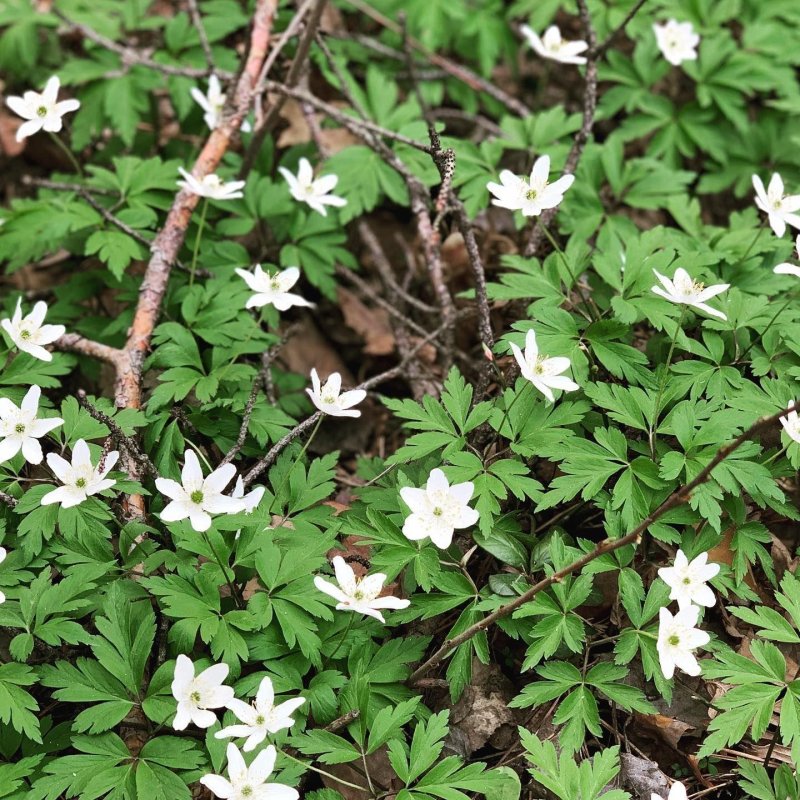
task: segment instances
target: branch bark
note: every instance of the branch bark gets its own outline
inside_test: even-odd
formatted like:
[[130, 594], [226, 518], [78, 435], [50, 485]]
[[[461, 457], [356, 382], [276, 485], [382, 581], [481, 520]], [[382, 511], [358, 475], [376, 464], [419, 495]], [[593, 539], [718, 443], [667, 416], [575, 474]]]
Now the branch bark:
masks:
[[[199, 201], [199, 197], [183, 189], [176, 196], [163, 227], [151, 244], [151, 255], [140, 289], [132, 324], [124, 347], [119, 349], [86, 339], [76, 334], [66, 334], [56, 342], [57, 347], [97, 358], [113, 365], [116, 373], [115, 388], [115, 402], [119, 408], [140, 408], [142, 404], [142, 375], [144, 362], [167, 289], [172, 267], [177, 261], [193, 213]], [[249, 45], [241, 71], [220, 124], [211, 132], [192, 169], [194, 176], [201, 178], [215, 171], [250, 109], [254, 90], [268, 52], [272, 27], [277, 10], [277, 0], [258, 0], [252, 22]], [[139, 495], [128, 499], [128, 510], [135, 516], [144, 516], [144, 505]], [[140, 477], [139, 463], [129, 457], [125, 466], [133, 479]], [[120, 46], [110, 41], [100, 43], [118, 52]]]
[[451, 639], [446, 640], [439, 649], [409, 676], [407, 683], [412, 685], [431, 669], [441, 663], [453, 650], [496, 622], [511, 615], [515, 610], [534, 599], [536, 595], [605, 554], [629, 545], [638, 545], [647, 529], [668, 511], [686, 502], [691, 498], [692, 492], [711, 478], [713, 470], [743, 444], [763, 429], [774, 426], [784, 417], [793, 411], [800, 409], [800, 401], [777, 413], [760, 418], [734, 440], [719, 449], [712, 460], [698, 474], [692, 481], [675, 491], [631, 532], [618, 539], [604, 539], [591, 551], [560, 570], [539, 581], [525, 592], [496, 610]]

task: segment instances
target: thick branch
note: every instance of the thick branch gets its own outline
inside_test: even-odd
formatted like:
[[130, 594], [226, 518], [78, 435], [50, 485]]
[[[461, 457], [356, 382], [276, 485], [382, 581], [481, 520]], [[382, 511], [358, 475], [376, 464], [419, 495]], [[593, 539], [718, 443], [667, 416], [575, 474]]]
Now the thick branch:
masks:
[[[199, 200], [198, 196], [184, 189], [178, 194], [169, 212], [164, 226], [151, 245], [152, 255], [140, 289], [139, 300], [125, 349], [129, 356], [125, 369], [118, 373], [116, 389], [117, 402], [123, 401], [125, 406], [136, 408], [141, 407], [141, 379], [142, 367], [159, 314], [168, 283], [171, 269], [183, 244], [192, 214]], [[255, 11], [248, 56], [223, 120], [211, 133], [196, 161], [192, 173], [199, 178], [214, 172], [249, 111], [252, 93], [268, 49], [270, 34], [278, 0], [260, 0]]]
[[646, 530], [667, 512], [690, 499], [693, 491], [711, 478], [713, 470], [743, 444], [762, 430], [774, 426], [784, 417], [800, 407], [800, 401], [775, 414], [760, 418], [734, 440], [720, 448], [712, 460], [698, 474], [693, 480], [673, 493], [632, 531], [619, 539], [605, 539], [591, 551], [560, 570], [542, 579], [521, 595], [497, 609], [453, 638], [446, 640], [432, 656], [413, 672], [407, 682], [413, 684], [427, 672], [440, 663], [456, 648], [499, 620], [507, 617], [524, 604], [530, 602], [541, 592], [605, 554], [632, 544], [638, 544]]

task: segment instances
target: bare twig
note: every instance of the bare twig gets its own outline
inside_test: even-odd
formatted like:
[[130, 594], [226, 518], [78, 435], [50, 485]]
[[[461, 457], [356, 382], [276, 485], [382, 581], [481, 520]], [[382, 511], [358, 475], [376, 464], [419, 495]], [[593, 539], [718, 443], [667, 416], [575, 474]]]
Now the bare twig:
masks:
[[17, 504], [17, 499], [3, 491], [0, 491], [0, 502], [4, 503], [13, 509]]
[[114, 419], [100, 410], [90, 402], [84, 390], [78, 390], [77, 395], [78, 404], [85, 409], [93, 418], [107, 426], [111, 432], [111, 436], [118, 445], [126, 450], [130, 457], [134, 459], [140, 467], [142, 472], [156, 477], [158, 473], [157, 469], [149, 458], [139, 447], [135, 440], [126, 434]]
[[[311, 8], [303, 35], [298, 44], [297, 50], [288, 71], [285, 82], [290, 87], [296, 85], [305, 66], [307, 58], [324, 10], [327, 0], [315, 0]], [[279, 113], [286, 101], [286, 95], [281, 94], [272, 103], [263, 117], [258, 123], [244, 158], [240, 173], [240, 178], [246, 176], [252, 167], [261, 148], [265, 137], [277, 120]], [[259, 78], [254, 93], [259, 94], [264, 84], [269, 65], [265, 64], [265, 68]], [[299, 10], [295, 18], [301, 17]]]
[[516, 609], [531, 601], [540, 593], [603, 555], [629, 545], [637, 545], [649, 527], [671, 509], [688, 501], [694, 490], [710, 479], [713, 471], [718, 465], [761, 430], [774, 426], [784, 417], [800, 407], [800, 401], [774, 414], [760, 418], [734, 440], [720, 448], [712, 459], [697, 475], [692, 481], [675, 491], [631, 532], [618, 539], [604, 539], [592, 550], [565, 567], [544, 578], [522, 594], [497, 609], [453, 638], [447, 640], [419, 667], [413, 672], [407, 681], [412, 685], [428, 671], [443, 661], [453, 650], [496, 622], [511, 615]]
[[622, 33], [627, 26], [645, 4], [648, 0], [639, 0], [632, 8], [621, 23], [607, 36], [605, 40], [593, 49], [589, 51], [589, 56], [595, 60], [599, 60], [613, 43], [617, 36]]
[[267, 91], [282, 94], [309, 105], [326, 116], [338, 122], [352, 133], [363, 140], [369, 133], [404, 144], [425, 153], [430, 154], [430, 146], [382, 127], [367, 119], [353, 117], [335, 106], [322, 100], [305, 90], [274, 81], [265, 81], [265, 87]]
[[263, 384], [262, 370], [260, 370], [253, 381], [251, 391], [244, 409], [242, 421], [237, 439], [234, 445], [220, 462], [219, 466], [229, 463], [241, 450], [246, 440], [250, 420], [260, 389]]
[[438, 313], [438, 309], [411, 295], [397, 283], [392, 268], [381, 247], [378, 238], [363, 218], [357, 224], [359, 234], [372, 255], [375, 266], [388, 290], [396, 294], [406, 303], [428, 314]]
[[322, 729], [328, 732], [335, 732], [340, 730], [359, 718], [360, 714], [360, 709], [352, 709], [345, 714], [334, 720]]
[[85, 192], [95, 195], [100, 195], [113, 197], [119, 199], [119, 194], [112, 190], [82, 185], [83, 184], [49, 180], [29, 175], [24, 175], [21, 180], [24, 185], [50, 189], [60, 191], [65, 191], [78, 193]]
[[[597, 103], [597, 58], [591, 54], [587, 59], [585, 81], [582, 123], [575, 136], [564, 167], [563, 174], [574, 174], [579, 164], [584, 148], [593, 128]], [[558, 206], [544, 210], [539, 218], [540, 226], [532, 225], [531, 234], [524, 251], [525, 257], [532, 257], [536, 255], [544, 235], [543, 229], [549, 228], [558, 211]], [[596, 45], [596, 36], [585, 0], [577, 0], [587, 40], [590, 46], [590, 53]]]
[[[413, 37], [408, 37], [409, 45], [432, 63], [446, 71], [451, 76], [461, 81], [474, 90], [488, 95], [522, 117], [530, 115], [531, 111], [527, 106], [492, 83], [460, 64], [455, 63], [443, 56], [431, 51]], [[350, 4], [382, 26], [399, 35], [403, 34], [402, 26], [390, 19], [362, 0], [347, 0]]]
[[[149, 68], [167, 75], [174, 75], [193, 78], [208, 77], [215, 70], [208, 68], [201, 69], [186, 67], [181, 67], [154, 61], [150, 56], [140, 50], [122, 45], [102, 35], [89, 26], [72, 20], [54, 6], [50, 11], [69, 27], [69, 29], [78, 33], [83, 37], [106, 49], [119, 55], [125, 67], [138, 66]], [[217, 71], [217, 75], [222, 79], [229, 80], [234, 76], [226, 71]]]
[[188, 11], [192, 22], [198, 34], [199, 40], [210, 73], [215, 72], [215, 67], [213, 55], [198, 6], [197, 0], [187, 0]]

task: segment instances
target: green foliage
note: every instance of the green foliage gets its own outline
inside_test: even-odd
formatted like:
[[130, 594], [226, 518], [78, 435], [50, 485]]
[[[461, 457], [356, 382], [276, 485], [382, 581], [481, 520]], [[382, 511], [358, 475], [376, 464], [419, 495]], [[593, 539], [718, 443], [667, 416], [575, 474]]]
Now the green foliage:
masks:
[[[684, 501], [660, 515], [662, 503], [699, 475], [759, 417], [773, 415], [800, 395], [800, 311], [795, 276], [773, 270], [798, 256], [752, 201], [752, 177], [779, 172], [790, 198], [800, 187], [798, 57], [786, 44], [800, 29], [800, 5], [792, 0], [661, 0], [651, 3], [556, 0], [333, 0], [316, 30], [318, 6], [278, 1], [268, 40], [269, 78], [290, 87], [234, 93], [243, 58], [261, 56], [249, 43], [255, 2], [207, 0], [172, 7], [111, 0], [0, 3], [0, 59], [6, 100], [61, 80], [61, 97], [81, 100], [52, 141], [43, 131], [15, 146], [12, 108], [0, 118], [6, 198], [0, 213], [0, 264], [5, 271], [0, 319], [45, 301], [48, 323], [67, 328], [47, 362], [19, 350], [6, 329], [0, 342], [0, 398], [18, 405], [31, 384], [42, 388], [38, 417], [64, 420], [39, 441], [49, 458], [37, 464], [24, 451], [0, 462], [0, 798], [19, 800], [190, 800], [204, 774], [226, 774], [226, 749], [215, 733], [242, 720], [217, 707], [218, 724], [173, 735], [175, 659], [187, 654], [198, 671], [222, 663], [237, 697], [250, 703], [268, 676], [279, 698], [304, 698], [292, 726], [268, 734], [279, 753], [275, 778], [314, 800], [343, 800], [342, 774], [362, 795], [407, 800], [540, 797], [622, 800], [618, 741], [632, 715], [677, 714], [688, 693], [714, 706], [707, 727], [677, 749], [710, 778], [732, 768], [717, 753], [772, 745], [764, 765], [741, 758], [730, 781], [757, 800], [799, 800], [800, 726], [800, 579], [796, 567], [798, 433], [774, 425], [741, 442]], [[656, 640], [671, 589], [656, 575], [677, 550], [721, 564], [711, 585], [721, 603], [704, 610], [700, 626], [712, 634], [696, 684], [664, 677]], [[217, 513], [203, 532], [190, 519], [170, 520], [162, 480], [181, 481], [188, 449], [198, 454], [205, 477], [224, 460], [259, 498], [245, 512]], [[424, 488], [434, 468], [452, 484], [469, 484], [476, 524], [454, 528], [447, 546], [407, 536], [407, 488]], [[551, 158], [551, 184], [569, 166], [576, 179], [556, 208], [533, 219], [493, 206], [488, 186], [505, 170], [523, 177], [543, 154]], [[70, 507], [41, 504], [56, 482], [52, 455], [68, 458], [81, 438], [97, 460], [119, 451], [112, 487]], [[323, 417], [317, 431], [306, 389], [311, 366], [361, 382], [389, 369], [355, 419]], [[587, 13], [599, 45], [596, 119], [587, 134], [592, 68], [540, 58], [522, 31], [557, 25], [567, 40], [584, 37]], [[381, 596], [409, 601], [381, 610], [383, 622], [322, 591], [338, 554], [358, 577], [382, 573]], [[180, 168], [189, 170], [201, 152], [224, 181], [245, 177], [244, 197], [173, 208]], [[304, 308], [246, 307], [253, 294], [236, 271], [259, 262], [270, 275], [297, 266]], [[566, 359], [574, 391], [557, 390], [552, 403], [511, 355], [534, 329], [541, 358]], [[551, 742], [522, 727], [507, 751], [508, 717], [473, 747], [472, 717], [483, 701], [525, 711], [555, 732]], [[652, 286], [680, 268], [705, 285], [730, 285], [710, 303], [724, 318], [658, 297]], [[211, 133], [192, 89], [208, 93], [213, 72], [233, 109], [248, 100], [247, 127]], [[672, 18], [691, 23], [701, 37], [697, 58], [672, 66], [659, 52], [652, 26]], [[283, 170], [296, 174], [302, 158], [347, 202], [321, 212], [291, 194]], [[179, 249], [160, 272], [166, 221]], [[119, 382], [142, 368], [141, 391], [125, 398]], [[481, 273], [485, 275], [494, 347], [485, 336]], [[610, 544], [645, 522], [639, 542], [611, 551]], [[366, 287], [349, 307], [339, 285]], [[78, 337], [106, 345], [98, 361]], [[450, 312], [452, 295], [456, 324], [435, 334]], [[437, 134], [445, 153], [430, 155]]]

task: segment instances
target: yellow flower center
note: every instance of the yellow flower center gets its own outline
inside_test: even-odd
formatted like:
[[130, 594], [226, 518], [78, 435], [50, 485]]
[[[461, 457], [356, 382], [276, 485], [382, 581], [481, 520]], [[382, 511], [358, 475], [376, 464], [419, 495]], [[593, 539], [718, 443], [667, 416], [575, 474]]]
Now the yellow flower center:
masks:
[[25, 424], [19, 423], [15, 426], [15, 432], [21, 434], [25, 432], [26, 428]]
[[199, 490], [195, 490], [190, 494], [190, 498], [193, 503], [198, 504], [202, 503], [204, 497], [203, 492]]
[[82, 477], [77, 479], [75, 484], [77, 488], [84, 488], [87, 484], [87, 482], [85, 478]]
[[37, 108], [36, 112], [37, 116], [42, 117], [46, 117], [48, 112], [46, 107], [42, 105]]
[[668, 639], [668, 643], [672, 646], [678, 646], [680, 643], [680, 637], [676, 634], [672, 634]]

